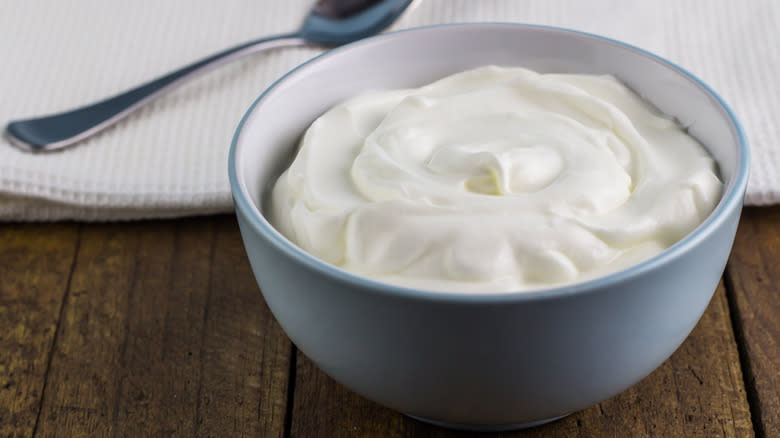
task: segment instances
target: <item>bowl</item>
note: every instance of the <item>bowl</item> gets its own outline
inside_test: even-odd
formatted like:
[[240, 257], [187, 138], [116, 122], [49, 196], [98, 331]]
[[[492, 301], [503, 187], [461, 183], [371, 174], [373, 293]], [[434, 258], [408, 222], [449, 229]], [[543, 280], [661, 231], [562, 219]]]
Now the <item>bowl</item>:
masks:
[[[514, 24], [491, 23], [432, 26], [377, 36], [327, 52], [284, 75], [255, 101], [240, 123], [232, 143], [229, 160], [230, 181], [243, 242], [259, 287], [273, 314], [294, 344], [329, 376], [364, 397], [421, 420], [463, 429], [497, 430], [524, 427], [547, 422], [602, 401], [634, 385], [665, 361], [691, 332], [707, 306], [720, 279], [733, 242], [748, 178], [749, 152], [745, 136], [730, 109], [709, 87], [676, 65], [640, 49], [602, 37], [559, 28]], [[690, 234], [660, 254], [628, 269], [585, 282], [537, 291], [467, 294], [404, 288], [357, 276], [314, 258], [283, 237], [266, 219], [264, 201], [277, 176], [289, 163], [301, 135], [313, 120], [337, 103], [366, 90], [417, 87], [456, 72], [488, 64], [525, 67], [542, 72], [612, 74], [664, 112], [677, 118], [714, 156], [724, 183], [723, 195], [712, 214]]]

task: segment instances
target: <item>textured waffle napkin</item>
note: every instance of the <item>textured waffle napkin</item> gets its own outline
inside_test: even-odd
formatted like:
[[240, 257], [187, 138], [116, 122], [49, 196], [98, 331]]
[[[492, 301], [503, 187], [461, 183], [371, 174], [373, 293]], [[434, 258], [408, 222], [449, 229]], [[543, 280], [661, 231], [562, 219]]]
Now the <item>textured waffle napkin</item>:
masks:
[[[4, 138], [0, 143], [0, 220], [52, 220], [63, 219], [104, 220], [180, 216], [232, 210], [226, 166], [229, 144], [236, 124], [255, 97], [277, 77], [320, 51], [312, 48], [288, 48], [249, 57], [214, 72], [187, 85], [84, 144], [58, 153], [30, 155], [11, 147]], [[5, 0], [0, 18], [0, 97], [0, 121], [33, 116], [70, 108], [110, 95], [235, 43], [297, 28], [312, 0], [135, 0], [131, 2], [116, 0]], [[431, 24], [470, 21], [510, 21], [561, 26], [597, 33], [633, 44], [675, 61], [714, 87], [733, 107], [744, 124], [752, 143], [753, 163], [747, 203], [755, 205], [780, 203], [780, 86], [776, 77], [780, 69], [780, 1], [683, 0], [628, 1], [614, 0], [423, 0], [419, 7], [395, 25], [395, 29]]]

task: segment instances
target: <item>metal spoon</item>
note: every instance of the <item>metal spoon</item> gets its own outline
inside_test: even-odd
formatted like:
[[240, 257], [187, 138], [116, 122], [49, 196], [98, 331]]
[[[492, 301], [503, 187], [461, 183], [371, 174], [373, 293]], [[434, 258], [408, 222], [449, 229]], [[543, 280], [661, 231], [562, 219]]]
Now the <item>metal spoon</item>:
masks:
[[319, 0], [305, 19], [300, 29], [292, 33], [262, 38], [228, 49], [117, 95], [89, 105], [69, 111], [47, 116], [9, 122], [4, 131], [11, 143], [27, 151], [35, 152], [57, 150], [77, 143], [103, 130], [186, 81], [214, 68], [248, 54], [277, 47], [303, 45], [308, 43], [329, 47], [345, 44], [378, 33], [394, 22], [418, 0]]

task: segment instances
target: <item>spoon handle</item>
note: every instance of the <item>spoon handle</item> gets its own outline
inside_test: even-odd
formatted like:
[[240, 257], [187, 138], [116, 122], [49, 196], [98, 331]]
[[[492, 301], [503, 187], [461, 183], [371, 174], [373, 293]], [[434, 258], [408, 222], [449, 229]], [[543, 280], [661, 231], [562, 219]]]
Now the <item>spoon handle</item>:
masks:
[[35, 152], [57, 150], [74, 144], [103, 130], [188, 80], [208, 71], [247, 54], [283, 46], [304, 45], [305, 41], [298, 33], [292, 33], [258, 39], [230, 48], [114, 96], [73, 110], [46, 116], [9, 122], [5, 130], [6, 135], [12, 144], [24, 150]]

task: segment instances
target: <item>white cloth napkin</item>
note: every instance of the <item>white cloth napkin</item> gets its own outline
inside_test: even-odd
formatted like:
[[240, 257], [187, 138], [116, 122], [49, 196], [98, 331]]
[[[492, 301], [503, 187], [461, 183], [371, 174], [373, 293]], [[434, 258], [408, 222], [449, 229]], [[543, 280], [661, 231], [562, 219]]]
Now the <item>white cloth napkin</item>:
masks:
[[[0, 139], [0, 220], [106, 220], [180, 216], [232, 210], [226, 163], [230, 139], [242, 114], [261, 91], [290, 68], [320, 52], [312, 48], [288, 48], [249, 57], [196, 80], [78, 147], [47, 155], [23, 153]], [[5, 0], [0, 17], [0, 122], [68, 109], [115, 93], [235, 43], [296, 28], [313, 0], [135, 0], [131, 2], [116, 0]], [[473, 21], [508, 21], [562, 26], [604, 35], [645, 48], [679, 64], [707, 82], [729, 102], [742, 120], [752, 143], [753, 161], [747, 204], [762, 205], [780, 202], [780, 87], [777, 75], [780, 70], [780, 2], [773, 0], [658, 0], [652, 1], [596, 0], [423, 0], [419, 7], [395, 25], [395, 29], [438, 23]]]

